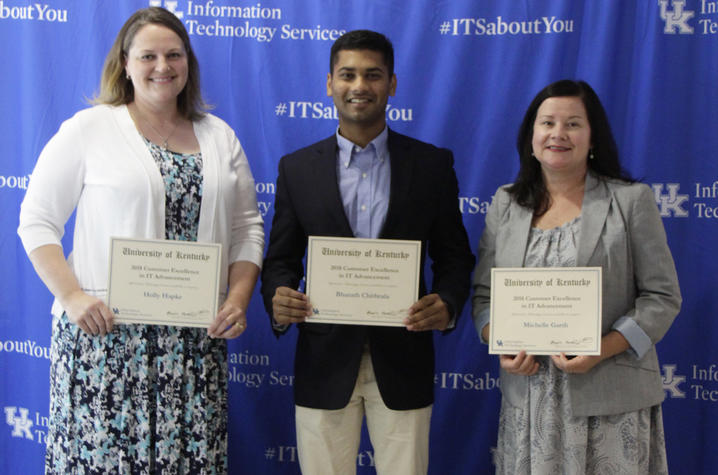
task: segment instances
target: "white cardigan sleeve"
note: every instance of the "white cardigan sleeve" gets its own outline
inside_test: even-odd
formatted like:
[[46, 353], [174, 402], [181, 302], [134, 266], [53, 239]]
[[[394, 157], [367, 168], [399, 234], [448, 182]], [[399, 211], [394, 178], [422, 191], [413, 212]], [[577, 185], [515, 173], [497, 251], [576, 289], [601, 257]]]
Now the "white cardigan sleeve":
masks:
[[34, 168], [27, 191], [21, 206], [18, 233], [28, 254], [38, 247], [49, 244], [61, 245], [65, 224], [71, 215], [77, 204], [83, 187], [85, 165], [83, 143], [80, 133], [79, 118], [73, 117], [62, 124], [59, 130], [44, 147]]
[[263, 220], [258, 209], [256, 197], [255, 184], [246, 155], [237, 138], [232, 133], [232, 143], [231, 152], [232, 156], [231, 165], [237, 175], [236, 188], [234, 195], [233, 215], [231, 217], [231, 238], [228, 259], [230, 264], [237, 261], [249, 261], [261, 268], [264, 246], [264, 237]]

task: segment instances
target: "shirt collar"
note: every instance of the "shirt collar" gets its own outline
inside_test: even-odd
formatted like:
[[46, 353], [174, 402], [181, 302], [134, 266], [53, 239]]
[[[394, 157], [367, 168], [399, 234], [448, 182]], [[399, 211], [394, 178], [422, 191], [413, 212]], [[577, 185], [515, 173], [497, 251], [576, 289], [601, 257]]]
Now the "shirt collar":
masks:
[[370, 142], [366, 147], [362, 148], [341, 135], [338, 126], [335, 134], [339, 150], [338, 157], [343, 167], [348, 167], [352, 159], [352, 153], [355, 149], [359, 151], [369, 148], [373, 145], [376, 152], [376, 155], [379, 161], [382, 161], [388, 157], [388, 147], [387, 143], [388, 139], [388, 126], [385, 126], [381, 133]]

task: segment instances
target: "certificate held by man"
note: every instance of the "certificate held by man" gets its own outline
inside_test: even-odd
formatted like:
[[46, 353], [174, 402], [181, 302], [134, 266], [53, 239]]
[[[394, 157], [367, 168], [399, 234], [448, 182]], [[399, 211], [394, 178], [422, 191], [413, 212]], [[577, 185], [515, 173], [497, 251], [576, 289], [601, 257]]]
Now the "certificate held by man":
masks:
[[219, 271], [221, 244], [166, 240], [150, 240], [111, 238], [108, 290], [108, 305], [115, 317], [116, 323], [136, 323], [199, 327], [209, 327], [217, 312], [220, 276]]
[[515, 354], [522, 350], [534, 355], [547, 355], [563, 353], [571, 355], [600, 355], [601, 319], [602, 269], [598, 267], [559, 267], [555, 268], [493, 268], [491, 274], [491, 293], [489, 354]]
[[312, 315], [305, 322], [392, 326], [405, 326], [404, 320], [408, 315], [409, 308], [418, 298], [421, 252], [421, 241], [415, 241], [309, 236], [307, 259], [307, 276], [306, 293], [312, 305]]

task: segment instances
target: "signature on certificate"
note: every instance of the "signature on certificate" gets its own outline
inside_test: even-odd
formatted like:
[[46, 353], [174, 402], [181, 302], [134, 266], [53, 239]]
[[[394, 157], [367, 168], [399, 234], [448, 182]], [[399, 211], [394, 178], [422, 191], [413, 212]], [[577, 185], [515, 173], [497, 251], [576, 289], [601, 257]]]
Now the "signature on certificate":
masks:
[[572, 339], [562, 340], [551, 340], [550, 343], [552, 345], [587, 345], [593, 342], [593, 337], [585, 337], [583, 338]]
[[408, 315], [408, 309], [402, 307], [402, 309], [387, 311], [376, 311], [366, 310], [366, 317], [377, 318], [394, 318]]

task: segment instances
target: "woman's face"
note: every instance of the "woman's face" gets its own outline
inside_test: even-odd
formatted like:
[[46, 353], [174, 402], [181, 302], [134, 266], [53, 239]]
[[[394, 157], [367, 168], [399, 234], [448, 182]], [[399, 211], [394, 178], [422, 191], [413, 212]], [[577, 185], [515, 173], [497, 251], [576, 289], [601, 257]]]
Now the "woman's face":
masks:
[[187, 54], [181, 39], [178, 35], [168, 28], [157, 24], [147, 24], [138, 30], [133, 39], [126, 57], [125, 70], [130, 77], [134, 87], [134, 101], [156, 110], [160, 110], [166, 107], [176, 107], [176, 99], [187, 83], [188, 69]]
[[580, 97], [550, 97], [543, 101], [538, 108], [533, 130], [532, 146], [534, 155], [540, 163], [545, 173], [586, 173], [588, 154], [591, 147], [591, 131], [585, 107]]

